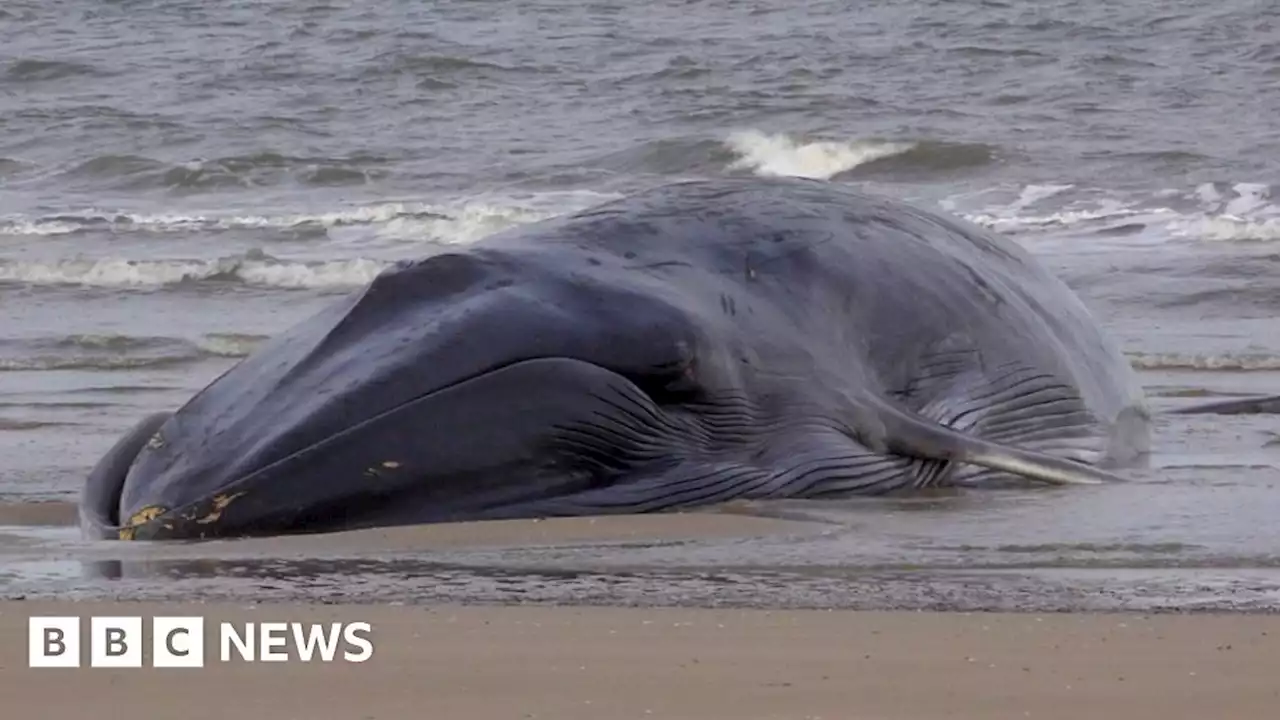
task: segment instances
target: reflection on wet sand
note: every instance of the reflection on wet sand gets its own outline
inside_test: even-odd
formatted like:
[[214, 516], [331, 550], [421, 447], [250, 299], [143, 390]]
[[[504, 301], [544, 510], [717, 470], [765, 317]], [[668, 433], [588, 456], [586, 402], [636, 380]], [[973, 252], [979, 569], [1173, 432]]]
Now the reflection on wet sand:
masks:
[[[1194, 542], [1177, 540], [1178, 531], [1161, 534], [1157, 526], [1135, 528], [1131, 504], [1144, 504], [1168, 491], [1162, 484], [1142, 484], [1096, 492], [974, 493], [935, 497], [814, 503], [738, 504], [717, 512], [437, 525], [231, 541], [156, 543], [82, 542], [75, 527], [19, 526], [0, 527], [0, 597], [158, 600], [175, 599], [321, 602], [515, 604], [1049, 611], [1078, 610], [1224, 610], [1266, 612], [1280, 609], [1280, 557], [1271, 552], [1270, 536], [1261, 525], [1252, 543], [1249, 534], [1201, 532]], [[1259, 503], [1238, 491], [1222, 494], [1221, 512], [1247, 513]], [[1197, 493], [1185, 499], [1202, 515], [1214, 513]], [[1180, 505], [1166, 498], [1165, 516], [1178, 518]]]

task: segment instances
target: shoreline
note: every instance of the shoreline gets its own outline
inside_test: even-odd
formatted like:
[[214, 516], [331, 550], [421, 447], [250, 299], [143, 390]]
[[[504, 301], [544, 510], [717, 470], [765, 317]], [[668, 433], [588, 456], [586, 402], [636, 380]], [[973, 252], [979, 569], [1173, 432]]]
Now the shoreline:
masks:
[[987, 553], [991, 563], [955, 555], [930, 564], [888, 562], [861, 552], [859, 532], [834, 523], [753, 515], [740, 506], [732, 511], [423, 525], [321, 534], [185, 543], [83, 542], [70, 527], [0, 524], [0, 600], [131, 600], [165, 602], [292, 602], [433, 605], [724, 608], [790, 610], [825, 609], [870, 611], [1218, 613], [1269, 615], [1280, 613], [1280, 568], [1264, 562], [1225, 566], [1213, 558], [1155, 555], [1148, 561], [1129, 555], [1084, 554], [1073, 563], [1026, 564], [1025, 552]]

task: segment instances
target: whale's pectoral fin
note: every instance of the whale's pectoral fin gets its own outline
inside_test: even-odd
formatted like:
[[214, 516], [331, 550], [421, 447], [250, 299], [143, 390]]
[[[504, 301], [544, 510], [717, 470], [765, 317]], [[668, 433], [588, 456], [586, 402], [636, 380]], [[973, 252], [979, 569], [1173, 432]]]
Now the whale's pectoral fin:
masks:
[[1206, 403], [1170, 410], [1168, 414], [1208, 414], [1231, 415], [1256, 414], [1280, 414], [1280, 395], [1225, 400]]
[[970, 435], [895, 408], [886, 408], [885, 425], [889, 451], [907, 456], [975, 465], [1053, 484], [1097, 484], [1109, 481], [1123, 482], [1125, 478], [1090, 465], [1063, 457]]
[[1093, 484], [1124, 479], [1072, 457], [1106, 458], [1109, 438], [1103, 424], [1089, 410], [1074, 389], [1051, 376], [1015, 364], [994, 368], [977, 368], [967, 363], [954, 363], [949, 372], [934, 371], [927, 396], [913, 409], [897, 399], [884, 398], [877, 408], [888, 451], [904, 455], [966, 464], [1053, 484]]

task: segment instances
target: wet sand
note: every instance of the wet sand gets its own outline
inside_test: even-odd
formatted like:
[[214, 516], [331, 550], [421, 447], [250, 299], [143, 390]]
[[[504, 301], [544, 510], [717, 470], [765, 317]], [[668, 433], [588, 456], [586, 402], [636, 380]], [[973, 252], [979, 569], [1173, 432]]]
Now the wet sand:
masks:
[[[895, 720], [1100, 717], [1138, 719], [1272, 718], [1280, 701], [1280, 618], [1263, 616], [1191, 616], [904, 613], [632, 608], [505, 608], [205, 604], [11, 602], [0, 604], [0, 642], [5, 648], [0, 693], [15, 716], [62, 720], [122, 709], [137, 717], [362, 719], [611, 718]], [[202, 669], [28, 669], [18, 661], [25, 646], [26, 618], [32, 614], [151, 614], [200, 611], [208, 620], [367, 621], [373, 625], [374, 654], [361, 664], [215, 662]]]
[[[0, 697], [29, 716], [60, 720], [126, 707], [137, 717], [314, 719], [485, 718], [876, 720], [1121, 717], [1127, 719], [1272, 718], [1280, 702], [1279, 578], [1240, 568], [1205, 568], [1047, 567], [884, 567], [864, 562], [874, 529], [790, 513], [764, 518], [749, 504], [684, 514], [452, 524], [207, 543], [85, 543], [76, 539], [69, 508], [53, 503], [0, 508]], [[192, 615], [206, 617], [207, 666], [202, 669], [27, 669], [27, 617], [34, 615]], [[216, 622], [370, 622], [375, 652], [365, 663], [220, 663]], [[954, 501], [945, 497], [904, 506], [897, 523]]]
[[1226, 556], [1178, 543], [1142, 543], [1108, 535], [1071, 537], [1076, 522], [1068, 520], [1114, 495], [1089, 501], [1081, 493], [1007, 494], [1027, 514], [1016, 525], [1033, 528], [1037, 517], [1057, 516], [1059, 528], [1042, 527], [1023, 541], [1014, 528], [992, 524], [994, 498], [957, 495], [887, 501], [843, 507], [829, 503], [755, 506], [745, 503], [705, 511], [657, 515], [519, 520], [383, 528], [336, 533], [187, 543], [86, 542], [73, 525], [44, 525], [40, 520], [68, 512], [50, 503], [32, 513], [22, 506], [0, 507], [0, 600], [88, 600], [353, 603], [428, 605], [521, 605], [646, 607], [1024, 612], [1241, 612], [1273, 614], [1280, 610], [1280, 567], [1269, 557]]

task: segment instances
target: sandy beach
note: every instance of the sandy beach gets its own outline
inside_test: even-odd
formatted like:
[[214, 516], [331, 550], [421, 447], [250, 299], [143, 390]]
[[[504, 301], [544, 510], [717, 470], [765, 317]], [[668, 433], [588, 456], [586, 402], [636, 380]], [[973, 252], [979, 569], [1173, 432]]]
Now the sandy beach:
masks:
[[[214, 543], [60, 543], [40, 535], [39, 523], [67, 519], [67, 509], [49, 505], [6, 513], [10, 537], [1, 554], [6, 599], [0, 602], [0, 693], [13, 717], [78, 718], [119, 707], [145, 718], [395, 719], [616, 718], [895, 720], [1026, 718], [1271, 718], [1280, 704], [1280, 621], [1266, 580], [1250, 587], [1252, 595], [1205, 581], [1131, 577], [1111, 568], [1092, 586], [1051, 575], [907, 570], [892, 576], [855, 568], [857, 556], [846, 556], [846, 568], [792, 567], [788, 574], [732, 567], [698, 570], [699, 557], [767, 557], [786, 548], [821, 559], [821, 541], [852, 547], [830, 524], [757, 517], [731, 512], [437, 525]], [[93, 616], [141, 616], [144, 620], [144, 668], [28, 669], [28, 616]], [[220, 661], [218, 622], [370, 623], [374, 654], [364, 663]], [[151, 668], [151, 616], [199, 614], [206, 620], [204, 669]], [[62, 576], [60, 568], [112, 567], [115, 573]], [[1239, 607], [1256, 612], [1205, 612]]]
[[[40, 602], [0, 604], [0, 641], [4, 646], [0, 685], [9, 716], [60, 720], [125, 709], [135, 717], [203, 719], [242, 718], [374, 719], [672, 718], [929, 720], [935, 718], [1160, 718], [1272, 718], [1280, 701], [1280, 618], [1261, 616], [1148, 616], [1133, 614], [982, 614], [675, 609], [258, 605]], [[363, 664], [210, 662], [204, 669], [27, 669], [23, 656], [28, 615], [93, 614], [151, 615], [196, 611], [212, 621], [370, 622], [375, 653]]]

